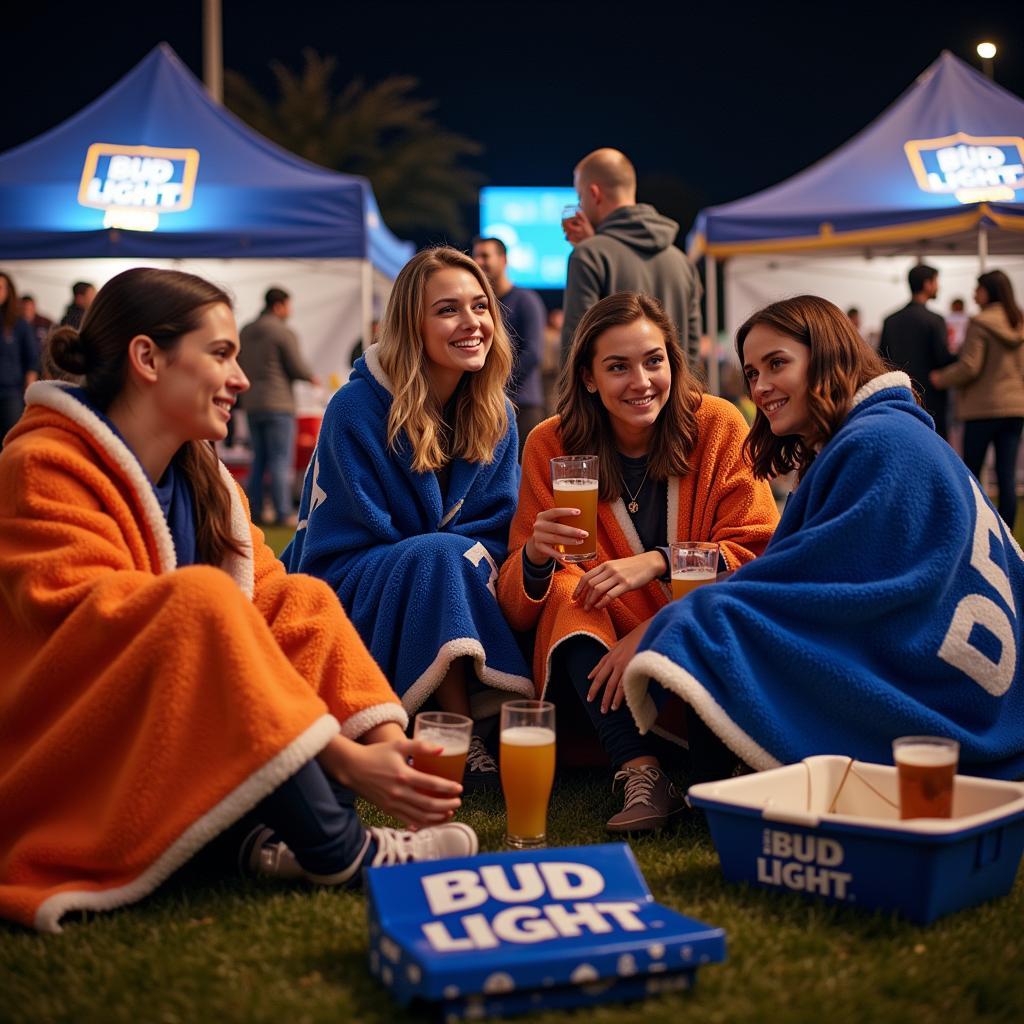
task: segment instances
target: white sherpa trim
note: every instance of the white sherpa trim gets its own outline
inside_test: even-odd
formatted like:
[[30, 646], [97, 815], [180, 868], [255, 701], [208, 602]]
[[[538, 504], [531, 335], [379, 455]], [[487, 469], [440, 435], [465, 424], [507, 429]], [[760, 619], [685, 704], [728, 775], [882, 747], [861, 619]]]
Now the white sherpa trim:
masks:
[[206, 814], [194, 823], [148, 868], [131, 882], [118, 888], [95, 891], [63, 891], [45, 900], [37, 910], [34, 923], [36, 930], [55, 933], [62, 932], [59, 921], [64, 914], [74, 910], [103, 911], [136, 902], [150, 893], [213, 838], [251, 809], [321, 751], [340, 729], [334, 716], [322, 715], [290, 744], [249, 777]]
[[650, 730], [658, 713], [648, 692], [649, 680], [653, 679], [680, 697], [695, 710], [714, 733], [744, 762], [757, 770], [765, 770], [779, 766], [781, 762], [763, 748], [731, 719], [700, 682], [683, 668], [663, 655], [648, 649], [635, 656], [626, 667], [623, 686], [627, 703], [642, 734]]
[[614, 500], [610, 506], [613, 515], [623, 533], [631, 551], [635, 554], [644, 554], [644, 549], [634, 524], [621, 497]]
[[240, 555], [228, 549], [221, 563], [221, 568], [230, 575], [243, 593], [251, 600], [254, 595], [254, 563], [250, 522], [239, 494], [237, 484], [224, 464], [218, 462], [220, 475], [228, 491], [231, 505], [230, 524], [232, 536], [245, 553]]
[[464, 637], [450, 640], [440, 647], [433, 662], [409, 688], [402, 697], [402, 703], [408, 713], [413, 714], [440, 685], [453, 661], [460, 657], [471, 657], [474, 663], [476, 675], [484, 684], [493, 688], [519, 694], [527, 698], [533, 698], [535, 690], [532, 680], [525, 677], [502, 672], [487, 666], [485, 653], [481, 643], [475, 638]]
[[404, 730], [408, 727], [409, 719], [405, 709], [398, 703], [388, 702], [365, 708], [346, 719], [341, 726], [341, 735], [349, 739], [356, 740], [362, 736], [371, 729], [386, 722], [395, 722]]
[[383, 369], [380, 360], [379, 352], [376, 345], [371, 345], [363, 354], [364, 361], [367, 369], [378, 384], [394, 397], [395, 391], [394, 386], [390, 378]]
[[456, 503], [443, 517], [439, 523], [437, 529], [440, 530], [444, 528], [457, 514], [461, 509], [464, 503], [464, 499], [460, 499]]
[[687, 540], [691, 538], [678, 538], [680, 478], [672, 476], [668, 479], [667, 500], [667, 530], [666, 534], [669, 545], [683, 540]]
[[25, 392], [26, 404], [50, 408], [84, 428], [114, 462], [132, 489], [142, 509], [145, 525], [153, 536], [159, 560], [158, 573], [168, 572], [176, 568], [177, 562], [172, 535], [148, 477], [134, 453], [92, 410], [66, 391], [74, 385], [65, 382], [35, 381]]
[[856, 391], [851, 401], [851, 410], [867, 399], [883, 390], [898, 387], [906, 388], [912, 391], [912, 384], [908, 375], [902, 371], [891, 371], [873, 378]]

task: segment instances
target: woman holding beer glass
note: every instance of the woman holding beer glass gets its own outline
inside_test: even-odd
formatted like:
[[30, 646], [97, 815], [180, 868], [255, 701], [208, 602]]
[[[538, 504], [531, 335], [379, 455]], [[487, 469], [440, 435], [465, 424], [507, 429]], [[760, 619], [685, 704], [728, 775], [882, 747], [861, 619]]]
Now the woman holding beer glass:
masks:
[[813, 295], [773, 303], [750, 317], [737, 334], [737, 350], [757, 412], [748, 443], [755, 474], [762, 479], [796, 470], [800, 482], [765, 553], [721, 585], [708, 587], [658, 613], [626, 673], [626, 699], [643, 729], [653, 722], [657, 703], [667, 692], [680, 695], [730, 749], [755, 769], [765, 769], [814, 755], [837, 753], [888, 764], [896, 736], [937, 736], [959, 741], [961, 771], [1007, 778], [1024, 776], [1024, 681], [1021, 666], [1024, 561], [1014, 538], [957, 454], [934, 431], [931, 419], [919, 406], [906, 373], [890, 371], [835, 305]]
[[[330, 584], [410, 714], [429, 701], [443, 711], [478, 719], [495, 714], [502, 700], [512, 694], [533, 696], [527, 666], [496, 601], [494, 582], [505, 554], [518, 483], [517, 441], [514, 414], [504, 392], [512, 364], [511, 349], [490, 284], [474, 261], [456, 250], [444, 247], [421, 251], [400, 271], [385, 311], [378, 340], [356, 364], [351, 380], [333, 396], [325, 415], [317, 449], [303, 488], [297, 535], [283, 557], [290, 569], [318, 575]], [[497, 783], [497, 767], [478, 736], [472, 737], [465, 781]]]
[[[458, 785], [413, 771], [406, 759], [427, 745], [404, 739], [406, 714], [330, 591], [317, 579], [287, 575], [251, 524], [242, 494], [217, 459], [211, 442], [224, 437], [235, 400], [249, 385], [238, 365], [238, 333], [227, 295], [201, 278], [172, 271], [135, 269], [119, 275], [101, 289], [80, 328], [60, 327], [49, 343], [55, 365], [85, 381], [82, 387], [39, 381], [28, 389], [26, 411], [7, 438], [0, 460], [0, 646], [4, 661], [0, 703], [0, 916], [53, 932], [67, 911], [108, 909], [139, 900], [219, 833], [238, 822], [244, 866], [258, 873], [337, 884], [358, 880], [360, 867], [475, 852], [476, 838], [463, 824], [444, 823], [458, 805]], [[421, 827], [416, 833], [362, 826], [354, 808], [356, 793]]]
[[[710, 541], [719, 544], [721, 570], [737, 569], [763, 551], [779, 517], [767, 483], [756, 481], [741, 456], [747, 425], [732, 404], [704, 393], [689, 370], [675, 330], [657, 301], [643, 295], [625, 292], [601, 300], [586, 313], [575, 334], [561, 380], [557, 415], [534, 429], [525, 447], [519, 504], [510, 535], [511, 554], [498, 579], [499, 600], [516, 629], [536, 628], [534, 677], [538, 693], [544, 695], [552, 678], [567, 678], [584, 705], [624, 789], [624, 808], [607, 823], [612, 832], [656, 829], [682, 808], [681, 798], [662, 771], [651, 739], [640, 735], [622, 698], [621, 675], [653, 615], [670, 601], [668, 544], [677, 541]], [[596, 537], [580, 527], [580, 506], [558, 507], [552, 474], [561, 475], [561, 457], [593, 452], [597, 472], [578, 471], [598, 479]], [[698, 721], [689, 734], [694, 763], [723, 754], [714, 743], [703, 743]], [[568, 560], [581, 550], [596, 557], [578, 564]]]

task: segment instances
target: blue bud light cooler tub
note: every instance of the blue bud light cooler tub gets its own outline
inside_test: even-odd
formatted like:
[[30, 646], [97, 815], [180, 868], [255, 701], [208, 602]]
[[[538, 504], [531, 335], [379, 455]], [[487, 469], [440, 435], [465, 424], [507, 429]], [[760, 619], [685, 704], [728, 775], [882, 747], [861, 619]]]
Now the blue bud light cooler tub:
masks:
[[625, 1000], [691, 988], [699, 967], [725, 959], [725, 932], [655, 903], [629, 847], [623, 844], [602, 845], [509, 852], [367, 869], [370, 969], [402, 1006], [419, 1000], [436, 1007], [445, 1022]]
[[795, 892], [861, 908], [893, 911], [924, 925], [946, 914], [1005, 895], [1013, 885], [1024, 845], [1024, 784], [956, 775], [952, 818], [899, 820], [897, 768], [855, 761], [845, 756], [822, 755], [766, 772], [690, 787], [689, 798], [694, 806], [704, 809], [726, 880], [782, 891]]

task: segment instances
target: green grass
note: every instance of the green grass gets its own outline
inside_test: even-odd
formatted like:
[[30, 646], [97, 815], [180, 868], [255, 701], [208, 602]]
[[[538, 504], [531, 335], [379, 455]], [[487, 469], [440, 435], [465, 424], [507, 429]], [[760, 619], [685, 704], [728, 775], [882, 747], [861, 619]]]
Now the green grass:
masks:
[[[359, 894], [228, 877], [188, 867], [146, 901], [116, 913], [66, 919], [64, 934], [43, 936], [0, 925], [0, 1021], [193, 1021], [356, 1022], [370, 1024], [429, 1020], [426, 1012], [403, 1013], [367, 972], [365, 901]], [[723, 883], [710, 837], [703, 825], [691, 820], [678, 831], [635, 841], [632, 846], [655, 897], [669, 907], [727, 929], [728, 960], [700, 970], [696, 991], [582, 1013], [546, 1013], [531, 1018], [542, 1021], [651, 1022], [810, 1022], [828, 1019], [828, 1024], [1024, 1021], [1024, 878], [1006, 899], [942, 919], [928, 928], [915, 927], [888, 915], [865, 913]], [[550, 810], [551, 846], [605, 842], [600, 824], [619, 807], [602, 773], [573, 773], [559, 778]], [[470, 795], [460, 816], [478, 831], [484, 850], [501, 849], [503, 818], [499, 794]]]

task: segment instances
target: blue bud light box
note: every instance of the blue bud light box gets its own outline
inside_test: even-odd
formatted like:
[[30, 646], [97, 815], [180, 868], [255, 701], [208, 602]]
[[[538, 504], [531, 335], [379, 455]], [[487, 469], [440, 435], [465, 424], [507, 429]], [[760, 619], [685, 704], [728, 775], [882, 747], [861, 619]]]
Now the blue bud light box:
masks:
[[572, 187], [502, 187], [484, 187], [480, 192], [480, 234], [484, 237], [499, 237], [508, 249], [508, 274], [513, 283], [521, 287], [548, 289], [565, 288], [568, 258], [572, 248], [565, 238], [561, 224], [561, 212], [565, 206], [577, 203], [577, 194]]
[[446, 1021], [631, 999], [692, 987], [698, 967], [725, 959], [725, 932], [655, 903], [630, 849], [624, 844], [602, 845], [509, 852], [367, 870], [371, 970], [404, 1006], [418, 998], [438, 1005]]

